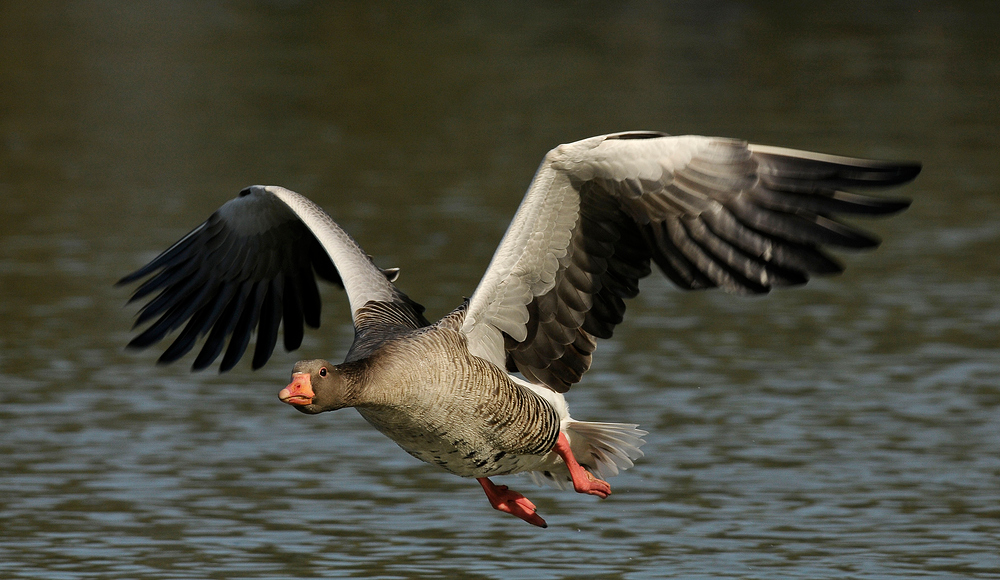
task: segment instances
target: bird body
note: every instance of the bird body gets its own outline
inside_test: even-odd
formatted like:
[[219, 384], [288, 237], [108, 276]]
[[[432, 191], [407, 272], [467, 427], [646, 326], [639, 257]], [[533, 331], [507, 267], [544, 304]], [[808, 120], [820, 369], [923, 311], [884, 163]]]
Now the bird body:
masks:
[[492, 506], [539, 526], [546, 525], [527, 498], [487, 478], [527, 471], [538, 482], [606, 498], [611, 488], [602, 480], [634, 465], [645, 435], [636, 425], [573, 420], [564, 395], [589, 369], [598, 338], [609, 338], [624, 316], [625, 304], [654, 265], [683, 289], [721, 288], [732, 293], [752, 294], [805, 283], [811, 275], [838, 274], [844, 267], [824, 251], [824, 247], [871, 248], [878, 239], [837, 219], [840, 214], [885, 215], [905, 209], [909, 201], [848, 192], [903, 184], [920, 173], [918, 163], [865, 160], [749, 144], [735, 139], [627, 131], [558, 146], [546, 155], [478, 287], [458, 309], [431, 325], [421, 307], [395, 286], [399, 269], [381, 269], [331, 217], [305, 197], [279, 186], [251, 186], [147, 265], [118, 281], [128, 283], [146, 278], [131, 300], [157, 294], [141, 308], [136, 325], [151, 323], [129, 345], [143, 349], [183, 326], [160, 360], [173, 362], [203, 342], [193, 368], [207, 368], [226, 349], [219, 369], [229, 371], [244, 354], [255, 331], [254, 369], [270, 358], [282, 325], [286, 350], [299, 348], [305, 325], [318, 327], [320, 306], [316, 276], [338, 284], [348, 293], [356, 337], [342, 365], [319, 359], [300, 361], [279, 397], [305, 414], [351, 407], [410, 454], [460, 476], [478, 478]]
[[[610, 476], [633, 465], [631, 460], [640, 457], [643, 432], [634, 425], [581, 422], [571, 418], [563, 394], [524, 381], [491, 363], [471, 354], [459, 328], [466, 311], [464, 306], [437, 323], [415, 329], [397, 329], [383, 337], [364, 358], [336, 366], [324, 360], [299, 361], [292, 372], [313, 375], [308, 382], [315, 393], [324, 377], [316, 377], [318, 368], [339, 375], [336, 401], [295, 405], [298, 410], [310, 414], [353, 406], [369, 423], [415, 457], [463, 477], [485, 477], [537, 470], [542, 478], [559, 487], [558, 480], [570, 480], [564, 461], [551, 451], [560, 433], [565, 433], [576, 457], [598, 474]], [[392, 307], [375, 303], [361, 309], [365, 316]]]
[[470, 354], [459, 331], [447, 324], [440, 323], [405, 333], [383, 343], [368, 356], [340, 372], [348, 374], [356, 394], [352, 405], [367, 421], [413, 456], [463, 477], [485, 477], [519, 472], [532, 467], [551, 450], [559, 433], [561, 420], [553, 406], [536, 393], [514, 382], [503, 369]]

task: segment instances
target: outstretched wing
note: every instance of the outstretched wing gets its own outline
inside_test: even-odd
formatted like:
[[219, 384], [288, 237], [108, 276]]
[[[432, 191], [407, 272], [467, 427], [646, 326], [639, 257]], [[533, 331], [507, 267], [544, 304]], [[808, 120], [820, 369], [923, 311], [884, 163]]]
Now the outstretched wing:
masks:
[[651, 260], [678, 286], [688, 289], [719, 287], [734, 293], [763, 293], [774, 287], [806, 283], [810, 274], [834, 274], [844, 268], [821, 247], [868, 248], [879, 245], [878, 239], [833, 217], [837, 214], [883, 215], [905, 209], [910, 201], [849, 193], [841, 190], [889, 187], [912, 180], [920, 171], [919, 163], [872, 161], [753, 145], [739, 140], [693, 136], [674, 137], [652, 132], [629, 132], [596, 137], [558, 147], [547, 154], [481, 282], [472, 295], [462, 329], [474, 354], [525, 375], [530, 380], [564, 393], [589, 368], [596, 338], [608, 338], [624, 317], [624, 300], [638, 294], [638, 280], [650, 273]]
[[336, 224], [330, 216], [305, 197], [279, 186], [254, 186], [245, 189], [211, 215], [209, 219], [143, 267], [118, 281], [119, 286], [152, 276], [137, 288], [129, 302], [160, 292], [140, 309], [135, 326], [157, 319], [129, 343], [130, 347], [144, 348], [154, 344], [185, 323], [185, 327], [160, 358], [160, 362], [173, 362], [191, 350], [201, 337], [208, 335], [192, 367], [200, 370], [213, 363], [229, 340], [219, 371], [230, 370], [243, 355], [256, 328], [257, 334], [252, 366], [259, 369], [270, 358], [277, 340], [279, 324], [284, 320], [284, 346], [288, 351], [300, 347], [304, 323], [314, 328], [319, 326], [321, 305], [315, 274], [346, 289], [356, 327], [361, 319], [369, 320], [364, 306], [371, 302], [392, 304], [407, 315], [402, 318], [424, 325], [423, 308], [408, 298], [391, 284], [399, 271], [379, 269], [350, 236]]

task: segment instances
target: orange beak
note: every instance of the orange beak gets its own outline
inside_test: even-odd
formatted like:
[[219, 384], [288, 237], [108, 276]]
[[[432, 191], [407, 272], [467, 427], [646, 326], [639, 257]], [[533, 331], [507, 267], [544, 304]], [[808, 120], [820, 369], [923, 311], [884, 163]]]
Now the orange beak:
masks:
[[306, 373], [293, 373], [291, 383], [279, 392], [279, 399], [285, 403], [296, 406], [302, 406], [311, 404], [315, 396], [311, 384], [310, 375]]

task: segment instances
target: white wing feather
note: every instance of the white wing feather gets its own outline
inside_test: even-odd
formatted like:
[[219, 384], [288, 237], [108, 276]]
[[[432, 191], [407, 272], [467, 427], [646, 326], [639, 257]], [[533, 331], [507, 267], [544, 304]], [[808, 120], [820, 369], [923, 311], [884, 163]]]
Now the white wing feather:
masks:
[[544, 294], [553, 288], [560, 259], [566, 255], [579, 214], [580, 196], [574, 184], [600, 177], [617, 180], [636, 179], [659, 181], [690, 161], [695, 153], [710, 142], [709, 138], [693, 136], [640, 139], [609, 139], [604, 135], [558, 146], [546, 155], [480, 283], [471, 298], [462, 331], [467, 335], [470, 352], [503, 367], [506, 359], [502, 332], [517, 340], [524, 340], [529, 317], [527, 306], [534, 297]]
[[393, 289], [391, 283], [351, 236], [344, 231], [324, 210], [307, 198], [295, 192], [279, 186], [254, 186], [274, 195], [290, 208], [318, 239], [335, 265], [341, 277], [349, 300], [353, 319], [363, 305], [372, 300], [391, 301], [393, 297]]

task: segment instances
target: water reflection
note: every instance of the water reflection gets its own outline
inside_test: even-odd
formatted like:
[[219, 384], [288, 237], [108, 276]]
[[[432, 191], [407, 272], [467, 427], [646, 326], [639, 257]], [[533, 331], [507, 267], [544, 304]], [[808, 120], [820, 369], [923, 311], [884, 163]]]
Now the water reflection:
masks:
[[[316, 4], [0, 5], [0, 376], [0, 576], [12, 578], [405, 577], [422, 575], [475, 578], [604, 577], [828, 577], [989, 576], [997, 571], [1000, 369], [995, 359], [1000, 313], [996, 111], [991, 102], [998, 67], [990, 51], [997, 11], [948, 6], [798, 7], [720, 3], [685, 6], [631, 4], [583, 9], [516, 4], [493, 7], [408, 8]], [[542, 532], [490, 510], [478, 487], [415, 462], [349, 411], [305, 418], [278, 404], [275, 397], [297, 355], [281, 353], [257, 374], [242, 366], [225, 377], [154, 365], [155, 354], [124, 354], [130, 315], [110, 282], [142, 263], [249, 182], [278, 182], [308, 194], [333, 213], [384, 266], [403, 266], [401, 286], [438, 316], [472, 291], [543, 152], [560, 142], [626, 127], [731, 135], [772, 143], [861, 155], [920, 158], [927, 169], [912, 188], [917, 204], [901, 217], [873, 225], [888, 241], [878, 252], [849, 257], [846, 276], [756, 300], [676, 292], [660, 279], [648, 279], [613, 341], [602, 344], [588, 381], [571, 395], [576, 417], [639, 422], [652, 430], [641, 465], [612, 482], [616, 494], [604, 502], [520, 485], [552, 525]], [[329, 290], [323, 331], [307, 337], [302, 354], [342, 353], [351, 340], [344, 298]]]

